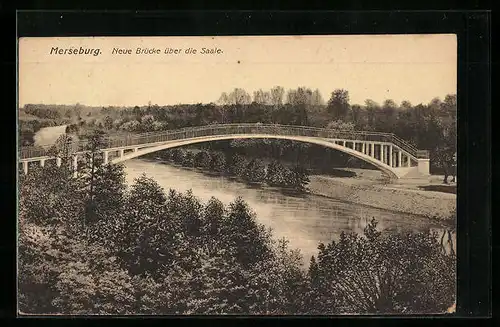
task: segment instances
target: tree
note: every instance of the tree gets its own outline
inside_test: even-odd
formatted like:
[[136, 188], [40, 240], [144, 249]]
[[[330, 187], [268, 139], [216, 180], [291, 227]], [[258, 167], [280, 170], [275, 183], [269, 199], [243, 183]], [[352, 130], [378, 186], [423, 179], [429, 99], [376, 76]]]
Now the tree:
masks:
[[450, 94], [446, 95], [444, 100], [442, 104], [441, 105], [442, 111], [448, 115], [450, 117], [455, 119], [456, 121], [457, 107], [457, 99], [456, 95], [453, 95]]
[[78, 145], [74, 137], [67, 134], [61, 134], [57, 139], [55, 143], [48, 151], [48, 155], [50, 156], [59, 158], [61, 161], [61, 166], [67, 169], [66, 171], [74, 171], [73, 162], [73, 157], [78, 150]]
[[401, 103], [400, 108], [404, 110], [410, 110], [412, 109], [412, 105], [409, 101], [405, 100], [404, 99]]
[[283, 104], [283, 100], [284, 94], [285, 92], [283, 87], [279, 86], [276, 86], [272, 88], [270, 92], [270, 100], [272, 105], [276, 108], [282, 105]]
[[243, 174], [243, 178], [248, 182], [253, 183], [259, 183], [264, 181], [265, 177], [265, 166], [261, 160], [257, 159], [252, 159], [248, 164], [245, 169]]
[[309, 175], [308, 171], [304, 168], [304, 167], [296, 165], [292, 170], [294, 179], [292, 185], [295, 189], [299, 191], [303, 191], [305, 190], [308, 183], [310, 182]]
[[170, 159], [175, 163], [180, 164], [182, 163], [184, 159], [185, 151], [181, 148], [180, 148], [177, 147], [170, 150], [169, 149], [170, 155]]
[[95, 200], [96, 192], [96, 184], [98, 180], [98, 175], [99, 169], [104, 163], [103, 153], [99, 151], [106, 146], [106, 141], [104, 132], [95, 130], [88, 137], [83, 149], [85, 151], [78, 163], [78, 167], [77, 176], [80, 187], [80, 194], [86, 203], [85, 208], [86, 211], [85, 218], [82, 223], [85, 228], [87, 222], [93, 222], [97, 220], [97, 209]]
[[182, 161], [183, 166], [189, 167], [193, 167], [194, 165], [194, 156], [193, 152], [190, 151], [186, 151], [183, 158], [183, 163]]
[[111, 130], [113, 127], [113, 120], [110, 116], [106, 116], [104, 119], [104, 126], [107, 130]]
[[438, 98], [438, 97], [434, 97], [429, 104], [429, 108], [433, 111], [439, 111], [441, 109], [442, 103], [441, 99]]
[[341, 120], [338, 120], [329, 122], [326, 128], [328, 129], [344, 131], [344, 130], [349, 131], [353, 131], [355, 128], [354, 124], [349, 122], [345, 122]]
[[28, 175], [20, 174], [19, 185], [19, 220], [25, 219], [27, 223], [42, 226], [49, 226], [57, 223], [64, 222], [76, 232], [80, 230], [83, 213], [83, 199], [78, 195], [79, 186], [77, 182], [73, 177], [73, 172], [64, 165], [57, 167], [51, 160], [46, 163], [45, 167], [32, 167]]
[[268, 268], [264, 271], [259, 271], [260, 279], [265, 278], [270, 278], [266, 281], [270, 284], [265, 290], [269, 289], [269, 293], [266, 305], [266, 311], [272, 314], [310, 314], [305, 305], [305, 295], [307, 288], [306, 277], [302, 268], [302, 256], [299, 250], [289, 248], [289, 242], [285, 237], [273, 242], [273, 251], [272, 258], [262, 266]]
[[140, 127], [141, 131], [146, 132], [150, 132], [155, 131], [155, 119], [153, 115], [149, 114], [141, 117]]
[[330, 98], [328, 102], [327, 109], [334, 119], [339, 120], [337, 119], [344, 120], [348, 114], [350, 109], [349, 98], [349, 94], [347, 90], [341, 89], [335, 89], [332, 93]]
[[380, 107], [378, 103], [368, 98], [365, 102], [365, 107], [367, 114], [367, 129], [370, 130], [374, 130], [378, 127], [377, 120], [377, 116], [380, 112], [381, 111]]
[[362, 106], [358, 105], [352, 105], [351, 110], [352, 122], [355, 129], [358, 129], [363, 130], [366, 124], [366, 114]]
[[215, 152], [211, 154], [211, 158], [209, 166], [211, 171], [219, 172], [223, 172], [224, 171], [225, 163], [225, 157], [223, 153], [219, 152]]
[[271, 96], [270, 92], [262, 91], [264, 90], [260, 89], [256, 91], [254, 91], [253, 96], [253, 101], [258, 104], [266, 105], [270, 104], [271, 100]]
[[139, 121], [142, 115], [142, 111], [140, 107], [139, 106], [135, 106], [132, 111], [133, 115], [135, 119], [135, 120]]
[[126, 122], [121, 125], [120, 129], [130, 132], [136, 132], [140, 131], [140, 125], [139, 121], [135, 120], [131, 120], [131, 121]]
[[218, 104], [223, 106], [228, 105], [230, 104], [229, 97], [227, 93], [223, 91], [217, 102]]
[[225, 213], [225, 209], [223, 203], [219, 200], [213, 197], [211, 197], [207, 203], [204, 208], [203, 214], [204, 226], [204, 234], [208, 236], [208, 239], [213, 239], [211, 238], [216, 236], [220, 235], [221, 230], [223, 221], [223, 217]]
[[81, 119], [82, 105], [80, 103], [76, 103], [74, 108], [75, 112], [76, 115], [78, 119]]
[[[134, 313], [131, 306], [135, 303], [128, 273], [119, 267], [109, 248], [105, 248], [95, 244], [88, 244], [80, 234], [68, 229], [66, 224], [57, 224], [47, 228], [31, 225], [21, 225], [19, 243], [19, 308], [21, 312], [29, 314], [129, 314]], [[38, 237], [32, 237], [34, 229]]]
[[297, 89], [293, 90], [289, 90], [287, 93], [287, 103], [291, 104], [293, 106], [299, 106], [301, 105], [305, 107], [311, 105], [313, 102], [312, 97], [313, 99], [313, 93], [311, 89], [304, 87], [298, 87]]
[[241, 197], [237, 197], [229, 206], [227, 216], [224, 221], [223, 232], [227, 239], [230, 247], [236, 248], [236, 260], [245, 267], [249, 267], [257, 262], [264, 260], [269, 256], [271, 250], [270, 245], [270, 238], [263, 225], [259, 225], [256, 220], [255, 213], [251, 211], [246, 202]]
[[453, 169], [456, 165], [456, 152], [454, 152], [454, 149], [447, 145], [437, 146], [433, 153], [434, 153], [433, 160], [436, 166], [442, 169], [444, 174], [443, 183], [448, 185], [448, 177], [453, 174], [453, 180], [455, 180], [454, 170]]
[[179, 210], [179, 214], [183, 222], [184, 232], [186, 236], [195, 238], [199, 238], [202, 232], [203, 224], [203, 206], [199, 199], [195, 197], [191, 190], [189, 190], [184, 194], [180, 194], [178, 198], [179, 200], [178, 206]]
[[397, 118], [397, 106], [395, 102], [391, 99], [388, 99], [384, 101], [382, 108], [382, 113], [381, 111], [382, 116], [379, 120], [383, 130], [386, 131], [396, 130]]
[[312, 94], [311, 99], [311, 104], [315, 106], [321, 106], [325, 104], [324, 100], [319, 90], [320, 89], [315, 89]]
[[284, 184], [284, 180], [283, 173], [285, 169], [282, 164], [277, 161], [278, 160], [273, 160], [267, 167], [266, 177], [266, 181], [269, 186], [281, 186]]
[[226, 162], [225, 171], [228, 175], [233, 176], [242, 176], [247, 165], [247, 163], [244, 157], [240, 155], [236, 154], [230, 154], [228, 159], [226, 159]]
[[313, 288], [317, 293], [313, 296], [318, 300], [327, 298], [336, 300], [330, 305], [336, 308], [337, 313], [363, 313], [382, 314], [386, 313], [443, 312], [454, 302], [455, 277], [454, 272], [454, 256], [443, 253], [436, 235], [425, 233], [384, 234], [376, 230], [376, 224], [374, 220], [365, 228], [363, 236], [342, 233], [338, 242], [334, 241], [327, 245], [320, 244], [317, 264], [310, 268], [310, 276]]
[[119, 224], [118, 220], [121, 212], [125, 204], [126, 194], [125, 172], [123, 164], [109, 164], [98, 166], [95, 172], [95, 180], [94, 195], [93, 199], [94, 217], [95, 222], [90, 227], [91, 237], [106, 246], [115, 246], [113, 234], [119, 237], [117, 234], [116, 226]]
[[120, 230], [119, 255], [126, 267], [133, 275], [150, 273], [157, 277], [161, 273], [162, 267], [162, 263], [167, 264], [171, 258], [168, 247], [172, 242], [173, 233], [176, 231], [171, 228], [172, 221], [165, 219], [166, 211], [166, 202], [167, 198], [162, 188], [153, 180], [144, 174], [135, 179], [127, 198], [124, 211], [123, 220], [116, 226]]
[[235, 88], [228, 96], [229, 102], [236, 105], [241, 105], [250, 104], [251, 102], [251, 96], [243, 89], [239, 88]]

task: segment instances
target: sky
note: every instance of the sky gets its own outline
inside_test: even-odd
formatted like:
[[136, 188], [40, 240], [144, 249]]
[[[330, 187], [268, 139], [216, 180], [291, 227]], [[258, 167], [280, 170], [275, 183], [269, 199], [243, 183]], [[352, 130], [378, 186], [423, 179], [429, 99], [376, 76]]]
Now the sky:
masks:
[[[313, 89], [319, 89], [324, 99], [328, 100], [332, 91], [339, 88], [348, 89], [351, 104], [363, 104], [367, 98], [381, 103], [386, 99], [392, 99], [399, 103], [405, 99], [414, 104], [430, 102], [435, 97], [443, 98], [448, 94], [455, 94], [457, 86], [457, 49], [456, 36], [451, 34], [435, 35], [282, 36], [194, 37], [77, 37], [45, 38], [20, 38], [19, 51], [18, 93], [20, 106], [31, 103], [56, 104], [80, 104], [94, 106], [130, 106], [152, 104], [164, 105], [183, 103], [207, 103], [217, 101], [222, 92], [229, 92], [236, 87], [244, 89], [251, 94], [260, 88], [267, 90], [278, 84], [287, 90], [303, 86]], [[100, 55], [54, 54], [55, 50], [72, 49], [100, 49]], [[160, 53], [150, 54], [136, 54], [137, 49], [158, 49]], [[220, 54], [201, 54], [202, 47], [209, 49], [220, 49]], [[113, 48], [131, 50], [131, 54], [113, 54]], [[165, 54], [167, 48], [180, 49], [179, 54]], [[185, 54], [189, 48], [198, 50], [196, 54]]]

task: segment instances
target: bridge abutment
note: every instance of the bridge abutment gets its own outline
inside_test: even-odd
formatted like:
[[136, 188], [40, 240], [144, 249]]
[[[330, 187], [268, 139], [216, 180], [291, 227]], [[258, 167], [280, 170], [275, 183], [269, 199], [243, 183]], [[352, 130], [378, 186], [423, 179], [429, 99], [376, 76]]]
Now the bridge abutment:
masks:
[[392, 145], [389, 145], [389, 164], [391, 167], [395, 167], [394, 166], [393, 148]]
[[417, 168], [419, 173], [425, 176], [431, 175], [430, 174], [430, 159], [417, 159], [418, 163], [418, 167]]

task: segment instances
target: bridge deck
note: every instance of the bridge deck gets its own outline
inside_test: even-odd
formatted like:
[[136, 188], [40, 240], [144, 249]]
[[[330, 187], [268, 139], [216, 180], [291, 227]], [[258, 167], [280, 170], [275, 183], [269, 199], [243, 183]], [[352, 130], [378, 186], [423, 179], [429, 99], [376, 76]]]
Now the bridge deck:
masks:
[[[113, 150], [141, 145], [152, 145], [164, 142], [210, 136], [225, 135], [260, 134], [287, 136], [301, 136], [337, 140], [363, 142], [385, 143], [392, 144], [396, 146], [410, 155], [415, 158], [423, 158], [428, 157], [428, 151], [417, 150], [414, 146], [396, 136], [394, 133], [385, 133], [362, 131], [334, 130], [330, 129], [291, 125], [263, 124], [216, 124], [204, 126], [190, 127], [174, 130], [129, 135], [121, 139], [106, 138], [102, 150]], [[20, 148], [20, 155], [21, 159], [32, 159], [50, 156], [48, 151], [52, 144], [32, 147], [24, 147]], [[85, 151], [88, 145], [87, 142], [81, 141], [70, 145], [74, 152], [78, 152]]]

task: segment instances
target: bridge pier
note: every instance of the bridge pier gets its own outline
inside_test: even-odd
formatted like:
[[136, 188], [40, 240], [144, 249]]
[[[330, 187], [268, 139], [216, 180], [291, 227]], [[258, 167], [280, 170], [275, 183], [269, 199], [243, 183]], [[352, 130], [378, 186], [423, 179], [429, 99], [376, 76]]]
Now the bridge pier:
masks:
[[26, 161], [22, 162], [23, 170], [24, 174], [27, 175], [28, 171], [28, 163], [29, 162]]
[[397, 167], [401, 167], [402, 165], [402, 153], [400, 149], [398, 152], [397, 163]]
[[385, 163], [384, 160], [385, 162], [384, 157], [384, 145], [382, 144], [380, 144], [380, 161], [383, 163]]
[[419, 173], [425, 176], [431, 175], [430, 174], [430, 160], [428, 159], [417, 159], [418, 163], [417, 169]]
[[365, 154], [366, 154], [365, 142], [363, 142], [362, 145], [362, 153]]
[[40, 166], [43, 167], [45, 166], [45, 159], [41, 159], [40, 162]]
[[74, 176], [76, 177], [78, 169], [78, 156], [75, 155], [73, 158], [73, 164]]
[[124, 149], [120, 149], [119, 151], [119, 155], [121, 159], [124, 155]]
[[62, 162], [62, 159], [59, 157], [56, 158], [56, 163], [57, 167], [60, 167]]
[[104, 164], [108, 164], [109, 160], [109, 153], [108, 151], [104, 151], [103, 154], [104, 160]]
[[411, 167], [411, 160], [409, 156], [408, 155], [406, 156], [407, 160], [407, 167]]
[[393, 153], [393, 146], [391, 145], [389, 145], [389, 163], [390, 167], [394, 167], [394, 162], [393, 158], [394, 160]]

